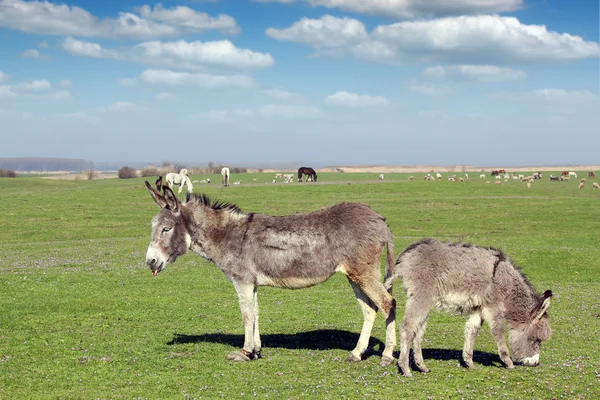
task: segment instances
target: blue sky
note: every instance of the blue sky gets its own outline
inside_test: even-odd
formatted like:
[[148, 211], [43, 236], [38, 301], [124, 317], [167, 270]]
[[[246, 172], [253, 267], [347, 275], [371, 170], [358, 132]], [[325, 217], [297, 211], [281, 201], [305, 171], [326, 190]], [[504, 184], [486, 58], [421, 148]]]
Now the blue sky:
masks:
[[184, 162], [201, 164], [210, 161], [233, 164], [302, 161], [323, 165], [341, 164], [386, 165], [462, 164], [479, 165], [583, 164], [600, 163], [599, 38], [598, 1], [438, 0], [184, 0], [155, 3], [140, 1], [46, 1], [0, 0], [0, 121], [2, 141], [0, 157], [67, 157], [98, 161]]

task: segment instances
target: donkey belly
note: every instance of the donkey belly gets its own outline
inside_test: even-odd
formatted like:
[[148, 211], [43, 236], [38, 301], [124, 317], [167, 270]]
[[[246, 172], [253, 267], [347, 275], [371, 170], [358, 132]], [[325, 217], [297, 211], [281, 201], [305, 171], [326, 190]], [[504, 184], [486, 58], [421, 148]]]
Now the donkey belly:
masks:
[[336, 271], [336, 269], [325, 269], [321, 264], [320, 268], [311, 268], [308, 266], [294, 266], [282, 269], [258, 271], [256, 273], [256, 286], [270, 286], [282, 288], [298, 289], [313, 286], [323, 282], [330, 278]]
[[476, 294], [471, 294], [463, 292], [448, 292], [438, 296], [436, 303], [436, 307], [441, 310], [451, 312], [469, 312], [482, 306], [482, 300], [480, 296]]

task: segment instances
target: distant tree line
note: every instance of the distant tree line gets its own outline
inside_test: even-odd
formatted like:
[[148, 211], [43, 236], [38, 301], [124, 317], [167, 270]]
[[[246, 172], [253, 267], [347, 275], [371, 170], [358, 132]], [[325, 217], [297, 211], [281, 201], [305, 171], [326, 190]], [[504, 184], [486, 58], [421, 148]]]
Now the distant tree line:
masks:
[[10, 178], [14, 178], [17, 177], [17, 173], [13, 170], [8, 170], [0, 169], [0, 177], [4, 178], [6, 177]]

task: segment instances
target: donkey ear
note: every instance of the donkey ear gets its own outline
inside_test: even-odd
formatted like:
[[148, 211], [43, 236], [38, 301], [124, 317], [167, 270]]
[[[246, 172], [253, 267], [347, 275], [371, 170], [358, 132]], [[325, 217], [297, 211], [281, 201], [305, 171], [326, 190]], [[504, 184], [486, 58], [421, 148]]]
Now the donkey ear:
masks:
[[159, 205], [160, 208], [164, 208], [168, 205], [164, 197], [158, 191], [153, 188], [152, 187], [148, 181], [144, 181], [147, 188], [155, 202]]
[[552, 295], [553, 295], [551, 290], [547, 290], [542, 294], [542, 299], [536, 308], [536, 315], [534, 319], [534, 323], [535, 323], [539, 322], [542, 317], [546, 311], [547, 311], [550, 306], [550, 302]]
[[162, 180], [162, 176], [158, 176], [160, 177], [156, 180], [155, 184], [157, 188], [158, 191], [160, 192], [162, 188], [163, 181]]
[[166, 204], [172, 212], [178, 212], [179, 208], [179, 202], [173, 191], [167, 186], [163, 186], [164, 195], [164, 199], [166, 203]]

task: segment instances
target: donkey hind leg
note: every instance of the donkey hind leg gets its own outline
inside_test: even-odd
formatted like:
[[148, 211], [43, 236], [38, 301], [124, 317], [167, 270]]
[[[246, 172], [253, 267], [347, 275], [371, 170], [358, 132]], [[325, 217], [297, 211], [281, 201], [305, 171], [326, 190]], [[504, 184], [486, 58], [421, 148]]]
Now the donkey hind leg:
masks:
[[243, 348], [239, 351], [231, 352], [227, 357], [228, 360], [239, 361], [249, 361], [257, 358], [255, 350], [255, 337], [259, 335], [256, 322], [255, 306], [256, 296], [256, 288], [251, 284], [244, 284], [233, 282], [238, 295], [243, 322], [245, 330], [245, 338]]
[[473, 357], [474, 345], [476, 337], [482, 325], [483, 320], [480, 313], [477, 311], [470, 315], [466, 323], [465, 328], [465, 340], [462, 355], [463, 360], [467, 368], [473, 368]]
[[259, 317], [259, 313], [257, 295], [257, 289], [258, 288], [254, 287], [253, 294], [253, 300], [254, 322], [254, 352], [255, 358], [261, 358], [261, 342], [259, 330], [259, 322], [258, 324]]
[[426, 330], [427, 320], [425, 320], [418, 329], [413, 340], [414, 359], [416, 367], [422, 372], [425, 373], [429, 372], [429, 369], [425, 366], [422, 351], [422, 341]]
[[[367, 298], [373, 306], [371, 308], [373, 311], [373, 321], [367, 326], [367, 315], [363, 306], [363, 313], [365, 313], [365, 323], [356, 350], [358, 350], [361, 343], [361, 339], [365, 340], [364, 345], [366, 349], [377, 310], [381, 310], [386, 319], [386, 341], [380, 365], [385, 366], [390, 365], [393, 361], [393, 352], [396, 346], [396, 330], [395, 326], [396, 312], [396, 303], [394, 298], [376, 278], [370, 279], [365, 277], [359, 282], [350, 281], [358, 299]], [[366, 327], [369, 332], [365, 332]]]
[[504, 319], [501, 315], [495, 313], [488, 309], [483, 311], [484, 318], [486, 322], [490, 325], [491, 332], [494, 337], [497, 344], [498, 350], [499, 355], [502, 361], [509, 370], [515, 367], [512, 361], [507, 347], [505, 338]]
[[[404, 376], [410, 377], [412, 374], [409, 365], [409, 356], [411, 344], [420, 332], [421, 338], [425, 330], [424, 323], [426, 322], [431, 306], [425, 299], [415, 299], [410, 293], [406, 302], [405, 313], [401, 327], [400, 352], [398, 363], [400, 369]], [[416, 360], [422, 362], [422, 355], [420, 355], [421, 360]], [[414, 351], [420, 350], [420, 347]]]
[[361, 361], [362, 354], [366, 351], [377, 312], [377, 307], [361, 289], [357, 284], [349, 279], [351, 285], [354, 291], [356, 298], [360, 305], [363, 313], [364, 321], [360, 336], [356, 346], [351, 352], [346, 361], [351, 362], [356, 362]]

